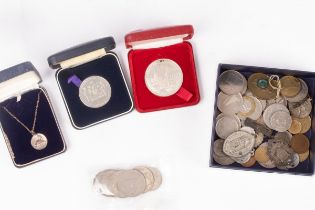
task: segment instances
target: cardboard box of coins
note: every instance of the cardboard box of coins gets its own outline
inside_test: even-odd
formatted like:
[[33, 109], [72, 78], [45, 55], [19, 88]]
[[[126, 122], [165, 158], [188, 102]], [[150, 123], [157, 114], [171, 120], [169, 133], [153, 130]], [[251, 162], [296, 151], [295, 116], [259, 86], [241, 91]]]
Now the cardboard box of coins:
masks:
[[49, 98], [45, 89], [39, 86], [41, 78], [34, 66], [30, 62], [26, 62], [1, 71], [0, 72], [0, 115], [1, 129], [8, 149], [13, 162], [16, 167], [22, 167], [61, 153], [65, 151], [66, 147], [58, 124], [50, 102]]
[[129, 52], [128, 57], [136, 110], [140, 112], [147, 112], [188, 106], [197, 104], [200, 98], [195, 65], [192, 45], [187, 41], [193, 37], [194, 31], [192, 25], [181, 25], [133, 32], [126, 35], [125, 38], [126, 47], [131, 49]]
[[115, 40], [111, 37], [107, 37], [76, 46], [53, 55], [48, 58], [48, 62], [51, 68], [57, 69], [56, 76], [57, 81], [73, 126], [78, 129], [82, 129], [127, 113], [131, 111], [133, 107], [132, 99], [126, 83], [118, 57], [115, 53], [111, 51], [115, 48]]
[[220, 64], [218, 70], [217, 86], [211, 146], [211, 151], [210, 166], [215, 167], [250, 170], [298, 174], [310, 175], [313, 174], [314, 168], [313, 151], [315, 139], [312, 128], [313, 114], [313, 105], [315, 74], [310, 72], [296, 71], [291, 70], [244, 66], [224, 64]]

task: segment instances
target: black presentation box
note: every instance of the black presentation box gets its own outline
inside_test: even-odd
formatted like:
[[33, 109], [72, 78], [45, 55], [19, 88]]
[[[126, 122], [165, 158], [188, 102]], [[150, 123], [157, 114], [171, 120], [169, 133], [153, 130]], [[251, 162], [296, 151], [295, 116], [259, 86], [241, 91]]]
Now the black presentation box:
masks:
[[[115, 40], [111, 37], [106, 37], [80, 45], [71, 48], [53, 55], [48, 58], [48, 62], [51, 68], [57, 69], [56, 76], [57, 81], [68, 112], [73, 126], [78, 129], [83, 129], [101, 122], [120, 116], [129, 112], [133, 109], [133, 102], [123, 74], [122, 68], [117, 55], [112, 51], [115, 47]], [[90, 78], [97, 78], [102, 80], [93, 80]], [[88, 102], [93, 104], [86, 104]], [[101, 101], [100, 105], [97, 104]]]
[[[315, 73], [303, 71], [283, 69], [271, 68], [260, 67], [252, 66], [236, 65], [228, 64], [219, 64], [217, 72], [216, 90], [215, 94], [214, 111], [212, 131], [211, 141], [210, 160], [210, 167], [224, 168], [231, 169], [245, 170], [256, 171], [273, 172], [306, 175], [313, 175], [314, 171], [314, 161], [315, 143], [315, 139], [314, 132], [315, 134], [314, 117], [314, 110], [315, 82]], [[286, 75], [290, 75], [298, 77], [302, 79], [308, 84], [309, 94], [312, 99], [312, 104], [313, 108], [311, 113], [312, 123], [311, 129], [305, 134], [310, 140], [310, 154], [307, 160], [306, 160], [301, 163], [295, 168], [287, 170], [281, 170], [276, 168], [270, 169], [265, 168], [261, 166], [257, 163], [252, 167], [246, 168], [241, 165], [237, 163], [233, 163], [232, 165], [224, 166], [217, 164], [213, 158], [213, 149], [212, 151], [214, 141], [219, 138], [216, 133], [215, 128], [216, 117], [219, 113], [219, 110], [217, 108], [217, 97], [220, 90], [218, 86], [218, 78], [221, 73], [228, 70], [235, 70], [243, 74], [246, 78], [253, 73], [258, 73], [258, 72], [270, 75], [279, 75], [280, 77]]]
[[[47, 93], [44, 88], [39, 86], [41, 78], [34, 66], [29, 61], [4, 70], [0, 72], [0, 115], [1, 129], [7, 146], [13, 162], [16, 167], [22, 167], [39, 161], [61, 153], [66, 150], [66, 146], [53, 110]], [[34, 134], [43, 134], [47, 140], [47, 144], [44, 148], [40, 149], [37, 146], [33, 147], [31, 141]], [[36, 115], [36, 107], [38, 107]], [[29, 132], [33, 130], [35, 132]]]

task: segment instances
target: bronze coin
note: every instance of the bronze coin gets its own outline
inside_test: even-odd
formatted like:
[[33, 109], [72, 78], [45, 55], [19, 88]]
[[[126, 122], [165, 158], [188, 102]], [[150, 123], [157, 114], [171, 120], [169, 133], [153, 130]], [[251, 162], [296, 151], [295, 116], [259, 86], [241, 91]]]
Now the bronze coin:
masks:
[[281, 84], [281, 88], [282, 87], [280, 91], [283, 96], [288, 97], [293, 97], [297, 95], [300, 91], [301, 89], [301, 83], [299, 79], [295, 77], [291, 76], [285, 76], [280, 79]]
[[298, 134], [293, 136], [291, 141], [290, 144], [292, 148], [296, 153], [301, 154], [307, 152], [309, 149], [310, 143], [309, 145], [309, 140], [305, 135], [301, 134]]
[[262, 144], [256, 149], [254, 157], [256, 158], [254, 159], [261, 163], [264, 163], [270, 160], [269, 156], [268, 155], [267, 147], [267, 143], [264, 143]]
[[306, 133], [311, 127], [311, 118], [312, 117], [308, 116], [304, 118], [293, 118], [293, 120], [296, 120], [300, 122], [301, 124], [301, 128], [302, 126], [300, 133]]
[[306, 152], [301, 154], [297, 154], [299, 155], [299, 161], [302, 162], [306, 160], [309, 156], [310, 153], [309, 150]]
[[297, 134], [301, 132], [302, 128], [302, 126], [301, 122], [297, 121], [299, 120], [293, 119], [290, 127], [288, 130], [289, 132], [293, 134]]
[[252, 167], [256, 162], [256, 160], [253, 155], [248, 161], [242, 164], [243, 167]]
[[[277, 91], [270, 86], [269, 82], [269, 78], [266, 74], [260, 73], [253, 73], [248, 79], [248, 88], [252, 93], [254, 96], [260, 99], [268, 100], [276, 98], [277, 92]], [[273, 84], [276, 81], [272, 81]], [[276, 86], [276, 84], [273, 85]]]

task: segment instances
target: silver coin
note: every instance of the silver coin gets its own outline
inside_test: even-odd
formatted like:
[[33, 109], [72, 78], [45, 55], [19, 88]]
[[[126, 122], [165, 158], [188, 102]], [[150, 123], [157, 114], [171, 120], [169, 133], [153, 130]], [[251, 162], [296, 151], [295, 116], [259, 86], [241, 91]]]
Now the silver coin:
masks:
[[[303, 102], [300, 105], [300, 103], [289, 103], [289, 109], [292, 115], [293, 116], [299, 118], [304, 118], [310, 115], [310, 114], [312, 110], [312, 105], [310, 97]], [[297, 104], [299, 105], [297, 106], [296, 104]]]
[[93, 187], [96, 191], [105, 196], [110, 197], [114, 197], [115, 195], [110, 189], [108, 186], [111, 185], [112, 177], [118, 170], [106, 170], [98, 173], [95, 177], [93, 183]]
[[292, 119], [289, 113], [285, 111], [277, 111], [272, 114], [270, 118], [270, 124], [272, 129], [275, 130], [279, 132], [283, 132], [289, 129], [291, 125], [292, 121]]
[[242, 131], [243, 131], [248, 133], [252, 135], [256, 135], [256, 133], [254, 129], [250, 127], [246, 126], [243, 127], [239, 130]]
[[152, 167], [148, 167], [149, 171], [150, 170], [154, 176], [154, 184], [151, 190], [155, 190], [159, 188], [162, 183], [162, 179], [163, 181], [161, 173], [157, 168]]
[[243, 104], [243, 98], [241, 94], [231, 95], [223, 94], [225, 93], [221, 92], [218, 95], [217, 102], [217, 106], [220, 111], [225, 114], [231, 115], [232, 114], [238, 113], [240, 111]]
[[254, 112], [250, 115], [247, 117], [254, 120], [256, 120], [261, 116], [263, 109], [261, 102], [255, 97], [251, 96], [250, 97], [254, 100], [255, 104], [255, 108]]
[[226, 165], [230, 165], [234, 163], [236, 162], [230, 157], [228, 156], [227, 155], [222, 157], [217, 155], [214, 153], [213, 154], [213, 158], [218, 164], [226, 166]]
[[242, 125], [240, 118], [236, 115], [232, 114], [233, 115], [227, 115], [223, 113], [221, 113], [216, 117], [216, 121], [217, 121], [223, 117], [226, 116], [230, 116], [234, 118], [237, 122], [239, 126], [239, 129]]
[[242, 131], [237, 131], [228, 136], [225, 141], [223, 147], [223, 152], [229, 156], [238, 158], [246, 155], [251, 152], [254, 146], [255, 142], [255, 137], [252, 135], [246, 132]]
[[146, 182], [146, 187], [145, 192], [151, 191], [154, 185], [155, 179], [154, 180], [154, 175], [152, 171], [146, 167], [142, 166], [139, 166], [134, 168], [136, 170], [137, 170], [143, 174], [145, 178]]
[[115, 184], [113, 185], [114, 189], [115, 195], [119, 197], [134, 197], [139, 195], [145, 192], [146, 186], [146, 182], [145, 178], [142, 173], [136, 170], [121, 170], [116, 173], [115, 172], [114, 181]]
[[46, 148], [48, 144], [48, 140], [46, 136], [45, 135], [40, 133], [37, 133], [33, 135], [31, 139], [31, 143], [32, 147], [36, 150], [42, 150]]
[[267, 106], [274, 104], [281, 104], [285, 106], [287, 106], [287, 101], [285, 97], [281, 96], [277, 97], [279, 98], [271, 99], [266, 101]]
[[234, 132], [238, 131], [240, 129], [239, 125], [237, 121], [233, 116], [225, 115], [225, 116], [221, 118], [216, 122], [216, 126], [215, 129], [217, 134], [221, 139], [225, 139], [226, 138], [231, 134]]
[[246, 93], [247, 89], [247, 81], [244, 77], [245, 80], [243, 86], [243, 90], [242, 88], [241, 94], [244, 95]]
[[226, 155], [223, 151], [223, 147], [224, 141], [223, 139], [219, 139], [215, 141], [214, 140], [213, 147], [213, 154], [214, 152], [217, 156], [221, 157], [225, 157]]
[[182, 71], [180, 67], [177, 63], [172, 60], [168, 59], [160, 59], [153, 61], [147, 68], [145, 74], [145, 83], [150, 92], [157, 96], [161, 97], [165, 97], [173, 95], [181, 88], [183, 81], [183, 75]]
[[290, 102], [298, 102], [306, 98], [308, 94], [308, 87], [304, 80], [300, 79], [299, 78], [301, 85], [301, 89], [300, 91], [296, 96], [291, 98], [287, 97], [286, 99]]
[[219, 89], [220, 88], [225, 94], [232, 95], [244, 92], [245, 86], [247, 89], [247, 81], [244, 76], [240, 73], [234, 70], [226, 70], [228, 71], [224, 71], [219, 77], [218, 82]]
[[241, 157], [231, 157], [234, 161], [240, 164], [243, 164], [249, 161], [252, 156], [252, 154], [250, 153], [246, 155]]
[[285, 106], [282, 104], [274, 103], [276, 104], [272, 104], [268, 106], [267, 107], [264, 112], [263, 115], [263, 119], [265, 123], [268, 127], [272, 129], [272, 127], [270, 123], [270, 119], [273, 113], [277, 111], [285, 111], [289, 113], [289, 111], [286, 106]]
[[82, 103], [88, 107], [93, 108], [99, 108], [107, 104], [109, 101], [111, 97], [111, 87], [109, 83], [105, 78], [98, 76], [91, 76], [82, 81], [79, 90], [79, 97]]

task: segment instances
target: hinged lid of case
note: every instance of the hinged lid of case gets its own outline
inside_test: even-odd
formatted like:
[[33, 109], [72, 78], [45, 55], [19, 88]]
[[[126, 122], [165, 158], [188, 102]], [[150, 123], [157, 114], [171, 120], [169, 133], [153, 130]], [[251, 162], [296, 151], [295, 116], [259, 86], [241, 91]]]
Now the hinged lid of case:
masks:
[[49, 57], [48, 60], [49, 66], [54, 69], [62, 68], [66, 68], [76, 66], [85, 63], [103, 56], [106, 54], [106, 51], [109, 51], [115, 48], [115, 42], [113, 37], [107, 37], [103, 38], [88, 42], [65, 50], [55, 54]]
[[35, 68], [31, 62], [25, 62], [9, 68], [8, 68], [4, 70], [0, 71], [0, 102], [1, 102], [12, 97], [17, 97], [27, 91], [38, 87], [38, 84], [41, 82], [41, 78], [38, 72]]
[[141, 30], [133, 32], [130, 33], [125, 36], [125, 43], [127, 48], [140, 49], [160, 47], [174, 44], [182, 42], [185, 40], [191, 39], [194, 33], [194, 30], [192, 25], [181, 25], [177, 26], [172, 26], [160, 28], [151, 29], [147, 30]]

